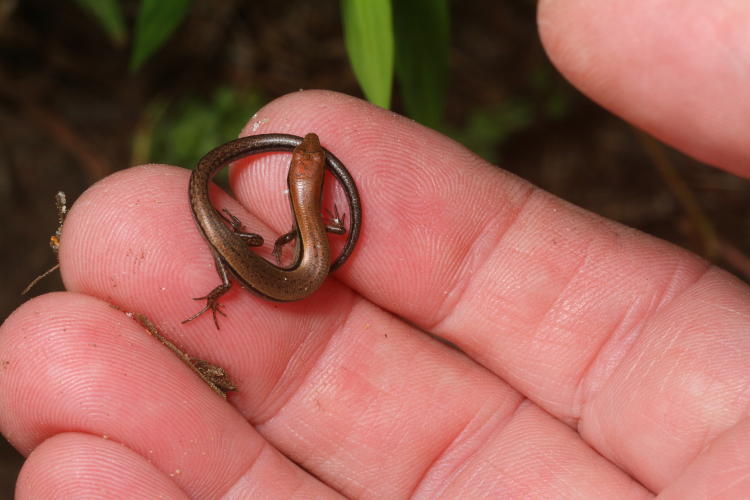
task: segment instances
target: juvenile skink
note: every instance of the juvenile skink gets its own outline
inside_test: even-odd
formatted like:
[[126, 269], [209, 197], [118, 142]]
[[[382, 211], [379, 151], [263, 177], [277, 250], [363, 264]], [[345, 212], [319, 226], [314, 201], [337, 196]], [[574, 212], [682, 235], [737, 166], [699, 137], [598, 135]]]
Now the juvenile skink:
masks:
[[[329, 273], [342, 265], [351, 254], [358, 239], [361, 223], [361, 207], [357, 188], [347, 169], [333, 154], [321, 147], [317, 135], [310, 133], [303, 138], [284, 134], [269, 134], [244, 137], [224, 144], [206, 154], [192, 173], [189, 184], [189, 201], [194, 218], [202, 234], [210, 246], [221, 283], [206, 295], [194, 300], [207, 300], [202, 310], [182, 322], [191, 321], [210, 309], [218, 330], [217, 312], [224, 314], [217, 300], [231, 288], [230, 273], [246, 288], [267, 299], [284, 302], [303, 299], [318, 289]], [[277, 266], [253, 252], [249, 247], [263, 244], [263, 239], [258, 234], [241, 232], [241, 223], [231, 213], [228, 220], [214, 208], [209, 199], [209, 181], [217, 171], [232, 162], [247, 156], [274, 151], [293, 151], [288, 176], [289, 197], [294, 219], [292, 231], [278, 239], [274, 248], [274, 255], [278, 256], [282, 245], [296, 238], [295, 259], [289, 267]], [[342, 185], [348, 202], [351, 221], [347, 240], [338, 258], [332, 264], [326, 231], [344, 233], [343, 221], [336, 214], [330, 225], [325, 223], [321, 214], [323, 182], [326, 166]]]

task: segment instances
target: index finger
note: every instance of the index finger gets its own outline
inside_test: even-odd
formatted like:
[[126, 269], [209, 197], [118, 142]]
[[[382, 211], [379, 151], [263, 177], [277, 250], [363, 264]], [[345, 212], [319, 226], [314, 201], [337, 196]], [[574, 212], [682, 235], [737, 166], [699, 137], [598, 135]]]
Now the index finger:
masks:
[[[352, 169], [363, 196], [363, 234], [358, 250], [339, 276], [370, 300], [454, 344], [550, 412], [578, 427], [586, 440], [655, 490], [676, 476], [705, 443], [736, 423], [749, 397], [740, 390], [747, 384], [749, 293], [743, 284], [682, 249], [576, 208], [487, 163], [446, 138], [398, 116], [342, 95], [311, 92], [289, 95], [267, 106], [249, 127], [263, 133], [266, 122], [282, 132], [316, 130], [324, 144]], [[237, 191], [253, 211], [262, 211], [263, 199], [256, 177], [263, 169], [242, 170]], [[709, 397], [685, 383], [686, 377], [700, 385], [719, 380], [722, 386]], [[625, 442], [615, 436], [638, 436]]]

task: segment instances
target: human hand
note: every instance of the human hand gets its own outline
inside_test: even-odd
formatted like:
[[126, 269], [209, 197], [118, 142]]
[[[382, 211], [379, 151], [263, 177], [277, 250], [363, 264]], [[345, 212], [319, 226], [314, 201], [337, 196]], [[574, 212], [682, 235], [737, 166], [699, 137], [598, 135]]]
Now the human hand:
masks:
[[[209, 251], [194, 225], [186, 202], [187, 171], [163, 166], [137, 167], [102, 180], [77, 201], [66, 223], [60, 257], [68, 292], [43, 296], [25, 304], [1, 327], [0, 429], [29, 458], [19, 478], [18, 497], [99, 491], [114, 497], [214, 497], [291, 496], [424, 497], [646, 497], [650, 491], [670, 491], [678, 498], [721, 490], [727, 497], [745, 490], [749, 426], [747, 422], [750, 294], [746, 286], [681, 249], [579, 210], [486, 163], [449, 140], [400, 117], [336, 93], [307, 92], [290, 95], [269, 104], [248, 127], [258, 132], [315, 133], [352, 171], [363, 197], [363, 232], [358, 248], [346, 266], [310, 300], [290, 304], [268, 303], [234, 287], [224, 300], [227, 315], [219, 332], [208, 317], [180, 326], [198, 304], [190, 300], [218, 283]], [[235, 192], [250, 212], [264, 215], [276, 234], [288, 229], [288, 205], [280, 191], [288, 157], [272, 154], [233, 171]], [[225, 404], [168, 352], [107, 302], [145, 313], [189, 352], [226, 367], [239, 389]], [[258, 227], [249, 214], [232, 207], [248, 227]], [[423, 332], [443, 337], [464, 351], [452, 349]]]

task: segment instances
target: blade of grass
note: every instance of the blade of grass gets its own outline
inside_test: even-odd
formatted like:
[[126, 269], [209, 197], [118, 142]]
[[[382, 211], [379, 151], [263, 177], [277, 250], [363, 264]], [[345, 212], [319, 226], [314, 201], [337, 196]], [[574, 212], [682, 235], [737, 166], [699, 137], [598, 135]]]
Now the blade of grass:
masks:
[[185, 17], [193, 0], [141, 0], [136, 23], [130, 65], [131, 72], [137, 70], [170, 36]]
[[441, 128], [446, 95], [450, 33], [450, 22], [447, 0], [398, 0], [393, 3], [396, 46], [396, 75], [400, 85], [400, 92], [407, 114], [412, 118], [425, 125], [435, 128]]
[[341, 6], [345, 43], [354, 73], [367, 99], [371, 102], [386, 109], [390, 107], [394, 58], [394, 44], [391, 5], [390, 0], [342, 0]]

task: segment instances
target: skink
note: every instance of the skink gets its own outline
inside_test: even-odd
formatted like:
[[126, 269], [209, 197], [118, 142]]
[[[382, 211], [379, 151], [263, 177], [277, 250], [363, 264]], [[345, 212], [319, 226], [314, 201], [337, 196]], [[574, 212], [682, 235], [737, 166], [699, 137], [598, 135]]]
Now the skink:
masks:
[[[203, 157], [191, 175], [189, 186], [189, 200], [194, 219], [211, 249], [221, 283], [206, 295], [194, 300], [206, 300], [205, 307], [182, 323], [191, 321], [210, 309], [218, 330], [217, 312], [224, 314], [217, 300], [231, 288], [230, 273], [245, 287], [262, 297], [276, 301], [293, 301], [305, 298], [318, 289], [329, 273], [342, 265], [351, 254], [358, 239], [361, 223], [361, 207], [357, 188], [347, 169], [333, 154], [321, 147], [317, 135], [310, 133], [303, 138], [284, 134], [269, 134], [244, 137], [227, 143], [211, 151]], [[280, 267], [259, 256], [248, 247], [264, 243], [258, 234], [240, 232], [240, 221], [230, 214], [231, 219], [226, 219], [211, 205], [209, 197], [209, 181], [217, 171], [232, 162], [247, 156], [268, 152], [292, 150], [293, 154], [288, 175], [289, 198], [294, 217], [293, 230], [277, 240], [273, 253], [278, 256], [282, 244], [297, 238], [294, 262], [288, 267]], [[342, 220], [335, 216], [331, 225], [326, 225], [321, 215], [323, 182], [326, 166], [343, 186], [349, 207], [351, 221], [347, 240], [338, 258], [332, 264], [326, 231], [345, 233]]]

